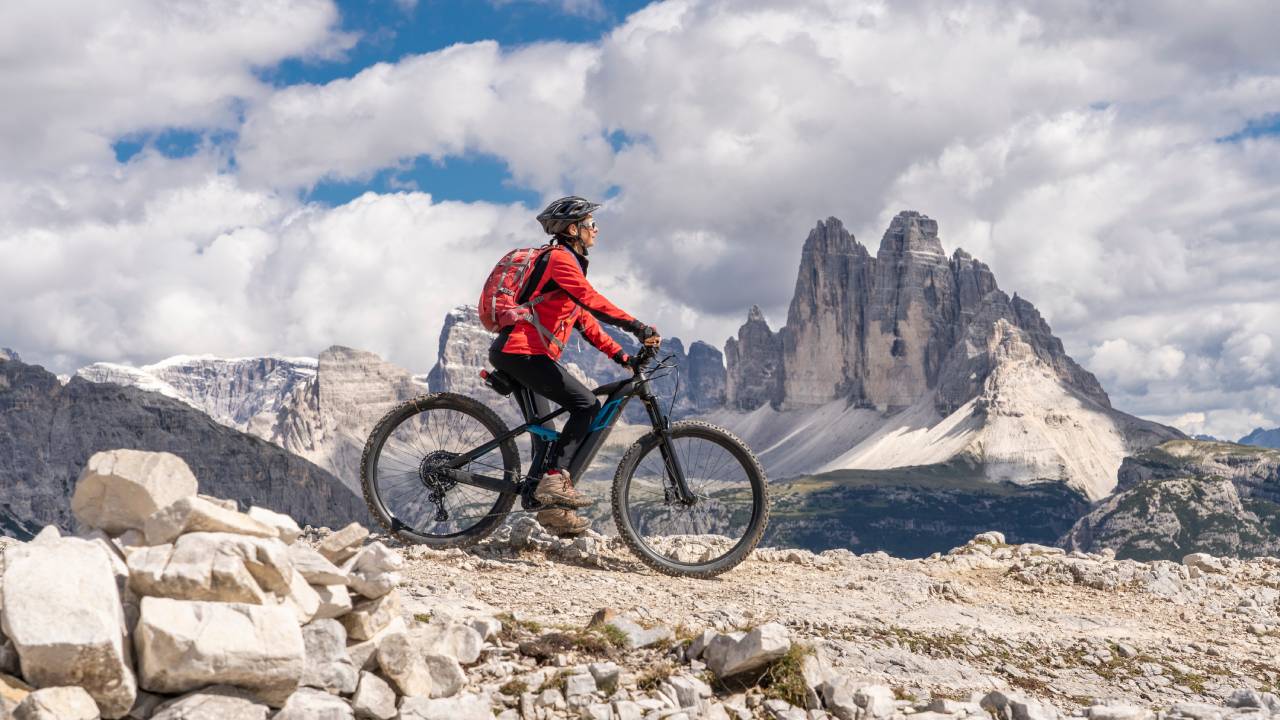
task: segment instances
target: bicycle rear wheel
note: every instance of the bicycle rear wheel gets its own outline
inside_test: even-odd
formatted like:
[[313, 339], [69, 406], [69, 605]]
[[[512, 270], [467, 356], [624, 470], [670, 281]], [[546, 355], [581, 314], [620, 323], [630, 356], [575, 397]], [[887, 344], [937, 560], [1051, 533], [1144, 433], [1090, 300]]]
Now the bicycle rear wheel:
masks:
[[[375, 427], [364, 448], [361, 465], [362, 490], [370, 512], [386, 530], [403, 540], [438, 547], [464, 547], [478, 542], [498, 526], [516, 499], [516, 493], [499, 493], [445, 479], [432, 469], [504, 434], [509, 430], [495, 412], [472, 398], [451, 393], [437, 393], [408, 400], [388, 412]], [[520, 463], [517, 445], [513, 438], [461, 468], [479, 474], [520, 478]]]
[[712, 577], [735, 567], [753, 550], [766, 529], [769, 511], [765, 473], [753, 454], [738, 438], [722, 428], [699, 421], [680, 421], [669, 426], [670, 447], [679, 459], [688, 486], [697, 499], [689, 506], [677, 499], [662, 456], [660, 439], [654, 432], [643, 437], [628, 450], [619, 465], [613, 484], [612, 500], [614, 519], [621, 537], [642, 562], [658, 572], [675, 576]]

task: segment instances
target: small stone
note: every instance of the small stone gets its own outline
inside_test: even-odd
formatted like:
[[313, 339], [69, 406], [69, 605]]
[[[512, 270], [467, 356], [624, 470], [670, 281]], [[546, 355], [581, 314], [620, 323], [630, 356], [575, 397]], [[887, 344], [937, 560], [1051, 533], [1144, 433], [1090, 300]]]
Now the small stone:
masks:
[[318, 549], [320, 554], [333, 563], [342, 563], [355, 555], [364, 541], [369, 535], [369, 530], [359, 524], [353, 522], [344, 528], [330, 535], [320, 542]]
[[312, 585], [312, 589], [316, 592], [319, 602], [315, 615], [316, 619], [326, 619], [337, 618], [351, 611], [353, 606], [351, 596], [345, 585]]
[[395, 692], [389, 684], [381, 678], [370, 672], [365, 671], [360, 673], [358, 685], [351, 701], [352, 708], [357, 718], [363, 718], [373, 720], [391, 720], [397, 716], [396, 697]]
[[266, 720], [270, 711], [269, 707], [256, 701], [250, 694], [242, 689], [226, 686], [215, 686], [205, 688], [161, 704], [150, 720]]
[[854, 702], [863, 709], [868, 718], [888, 718], [892, 716], [896, 709], [894, 694], [892, 689], [883, 685], [869, 685], [856, 690], [853, 695]]
[[402, 696], [430, 697], [433, 685], [432, 673], [422, 655], [411, 639], [408, 633], [395, 633], [382, 638], [377, 647], [378, 664], [382, 672]]
[[[785, 627], [777, 623], [769, 623], [753, 629], [737, 640], [735, 635], [722, 635], [713, 640], [703, 654], [709, 670], [718, 677], [723, 678], [759, 668], [784, 655], [791, 649], [791, 642], [789, 633]], [[729, 637], [733, 641], [722, 641]]]
[[397, 616], [385, 627], [368, 640], [353, 642], [349, 638], [347, 650], [356, 669], [374, 671], [377, 667], [377, 659], [376, 655], [378, 644], [387, 636], [397, 633], [408, 633], [407, 625], [402, 617]]
[[434, 698], [451, 697], [459, 692], [466, 684], [466, 676], [457, 660], [450, 656], [438, 654], [424, 654], [422, 659], [426, 666], [431, 678], [431, 686], [430, 697]]
[[347, 581], [347, 574], [318, 552], [306, 545], [300, 544], [295, 544], [288, 547], [289, 557], [294, 567], [312, 585], [345, 585]]
[[399, 615], [401, 604], [399, 592], [393, 591], [380, 598], [366, 601], [356, 604], [349, 613], [338, 618], [347, 630], [349, 637], [355, 640], [367, 640], [389, 624], [393, 618]]
[[407, 697], [402, 699], [399, 709], [400, 713], [400, 720], [493, 720], [493, 714], [488, 699], [478, 694], [465, 694], [456, 697], [444, 699], [431, 699], [419, 697]]
[[1194, 553], [1184, 556], [1182, 563], [1189, 568], [1197, 569], [1204, 573], [1217, 574], [1221, 574], [1227, 572], [1225, 567], [1220, 559], [1206, 553]]
[[251, 506], [246, 514], [250, 517], [276, 530], [279, 539], [287, 545], [291, 545], [301, 536], [302, 531], [297, 522], [290, 516], [257, 506]]
[[674, 633], [670, 628], [660, 625], [650, 628], [645, 628], [629, 618], [623, 617], [617, 617], [609, 623], [624, 635], [624, 643], [627, 648], [634, 649], [646, 647], [674, 638]]
[[294, 610], [299, 624], [305, 624], [311, 622], [318, 612], [321, 602], [318, 592], [306, 582], [302, 575], [295, 571], [290, 574], [291, 581], [285, 598], [286, 604]]
[[588, 671], [594, 679], [597, 688], [607, 695], [613, 694], [617, 688], [621, 672], [619, 666], [613, 662], [599, 662], [588, 665]]
[[970, 542], [975, 545], [1004, 546], [1006, 542], [1004, 534], [997, 531], [988, 531], [976, 535]]
[[1148, 709], [1126, 704], [1118, 704], [1116, 705], [1095, 705], [1088, 708], [1086, 712], [1090, 720], [1154, 720], [1156, 714]]
[[469, 626], [458, 622], [447, 621], [442, 623], [433, 622], [414, 631], [413, 637], [424, 653], [443, 654], [454, 658], [460, 663], [469, 665], [477, 661], [483, 646], [483, 639], [479, 633]]
[[47, 687], [30, 693], [13, 711], [13, 719], [18, 720], [98, 720], [100, 716], [98, 706], [92, 697], [83, 688], [75, 686]]
[[114, 536], [132, 529], [141, 529], [148, 517], [158, 510], [182, 498], [195, 495], [198, 489], [196, 479], [185, 462], [179, 457], [170, 453], [121, 449], [95, 453], [89, 460], [76, 484], [71, 503], [73, 514], [82, 525], [103, 530]]
[[353, 708], [341, 699], [323, 691], [306, 688], [300, 688], [289, 697], [280, 711], [271, 720], [354, 720]]
[[567, 699], [571, 702], [575, 697], [593, 694], [596, 690], [596, 682], [593, 676], [588, 673], [577, 674], [571, 675], [565, 679], [565, 694]]

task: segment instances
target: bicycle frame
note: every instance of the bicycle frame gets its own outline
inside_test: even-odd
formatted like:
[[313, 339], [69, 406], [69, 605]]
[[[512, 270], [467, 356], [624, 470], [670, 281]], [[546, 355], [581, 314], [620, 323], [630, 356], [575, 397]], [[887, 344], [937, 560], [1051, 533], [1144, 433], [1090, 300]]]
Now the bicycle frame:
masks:
[[[680, 502], [690, 506], [696, 502], [696, 496], [688, 487], [680, 460], [672, 450], [669, 434], [670, 422], [661, 409], [659, 401], [647, 384], [650, 379], [640, 372], [631, 377], [595, 388], [592, 394], [607, 396], [593, 421], [588, 434], [567, 469], [571, 477], [581, 477], [582, 471], [589, 467], [631, 399], [638, 396], [644, 404], [654, 430], [657, 434], [666, 472]], [[550, 422], [568, 410], [561, 408], [541, 416], [537, 416], [532, 392], [522, 386], [516, 389], [517, 401], [526, 420], [524, 424], [450, 461], [439, 473], [455, 482], [501, 493], [521, 493], [525, 484], [521, 477], [492, 477], [460, 469], [473, 460], [497, 448], [502, 444], [527, 432], [533, 436], [534, 455], [530, 467], [530, 478], [539, 475], [552, 442], [558, 438], [558, 433], [550, 427]]]

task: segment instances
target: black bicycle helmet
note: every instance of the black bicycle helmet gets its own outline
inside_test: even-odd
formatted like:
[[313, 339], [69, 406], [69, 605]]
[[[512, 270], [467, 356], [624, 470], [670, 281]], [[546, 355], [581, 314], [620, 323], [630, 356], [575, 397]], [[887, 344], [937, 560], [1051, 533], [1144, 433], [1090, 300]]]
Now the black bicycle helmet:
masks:
[[583, 219], [602, 205], [594, 203], [577, 196], [567, 196], [554, 201], [547, 206], [537, 217], [545, 232], [551, 235], [558, 235], [564, 232], [570, 225]]

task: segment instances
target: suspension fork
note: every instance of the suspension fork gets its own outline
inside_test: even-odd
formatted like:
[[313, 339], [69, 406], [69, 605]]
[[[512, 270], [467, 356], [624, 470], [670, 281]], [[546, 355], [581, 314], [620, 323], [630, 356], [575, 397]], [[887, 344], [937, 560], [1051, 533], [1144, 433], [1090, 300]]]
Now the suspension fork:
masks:
[[697, 498], [688, 486], [682, 465], [671, 441], [669, 420], [662, 412], [656, 397], [645, 387], [641, 396], [659, 440], [659, 446], [667, 476], [668, 490], [673, 490], [678, 501], [687, 506], [695, 505]]

